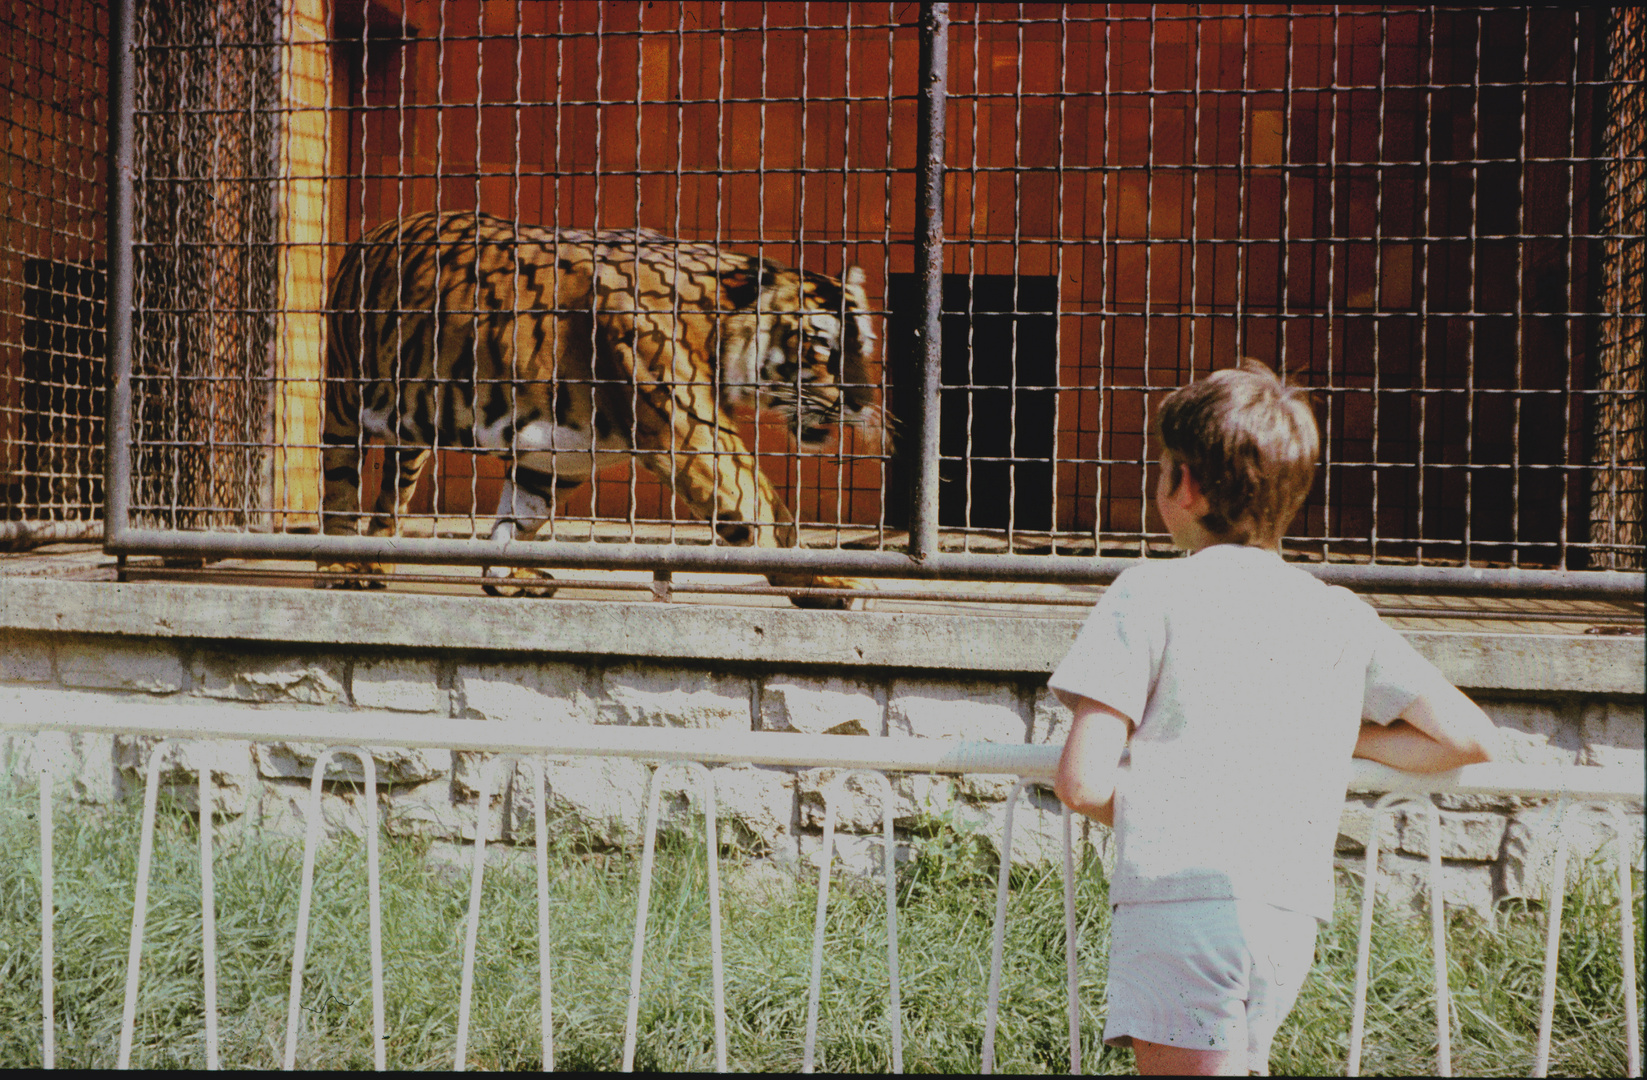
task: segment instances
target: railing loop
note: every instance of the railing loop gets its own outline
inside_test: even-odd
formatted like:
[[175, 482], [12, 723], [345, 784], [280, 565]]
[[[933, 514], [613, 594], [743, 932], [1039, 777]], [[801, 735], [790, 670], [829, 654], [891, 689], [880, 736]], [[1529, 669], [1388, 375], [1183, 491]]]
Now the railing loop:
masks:
[[[119, 1069], [129, 1069], [134, 1034], [141, 953], [146, 914], [160, 771], [167, 750], [188, 744], [180, 738], [163, 738], [151, 748], [148, 760], [127, 973], [117, 1063]], [[200, 852], [204, 965], [205, 1031], [208, 1069], [217, 1069], [218, 1037], [216, 1007], [215, 918], [212, 869], [212, 801], [209, 763], [201, 762], [199, 773]]]
[[[980, 1072], [987, 1075], [993, 1073], [995, 1062], [995, 1036], [998, 1024], [998, 1009], [1015, 814], [1020, 794], [1037, 781], [1025, 778], [1015, 784], [1007, 798], [997, 889], [996, 907], [992, 933], [992, 947]], [[1077, 923], [1075, 911], [1075, 880], [1073, 854], [1072, 814], [1067, 806], [1061, 808], [1062, 861], [1068, 1031], [1070, 1050], [1070, 1071], [1072, 1075], [1081, 1073], [1079, 978]]]
[[1359, 1076], [1365, 1028], [1365, 1012], [1369, 975], [1371, 935], [1378, 869], [1379, 837], [1382, 818], [1386, 811], [1401, 803], [1412, 803], [1426, 813], [1430, 827], [1429, 862], [1429, 904], [1431, 917], [1438, 1055], [1438, 1076], [1451, 1076], [1451, 1025], [1444, 930], [1444, 898], [1440, 849], [1441, 838], [1439, 812], [1430, 796], [1398, 791], [1380, 796], [1370, 811], [1370, 831], [1367, 843], [1361, 919], [1353, 997], [1350, 1039], [1346, 1075]]
[[704, 804], [711, 933], [711, 953], [716, 1061], [717, 1072], [727, 1072], [718, 859], [718, 834], [716, 822], [716, 796], [713, 776], [703, 764], [693, 761], [669, 761], [658, 765], [650, 781], [645, 825], [640, 887], [632, 952], [630, 988], [621, 1071], [632, 1073], [638, 1032], [638, 1016], [645, 933], [648, 915], [657, 824], [664, 776], [673, 767], [684, 768], [696, 781]]
[[808, 1000], [807, 1025], [801, 1072], [810, 1073], [814, 1070], [816, 1034], [821, 992], [821, 972], [828, 896], [831, 876], [836, 813], [848, 779], [861, 776], [874, 781], [882, 798], [883, 874], [886, 894], [890, 1017], [893, 1073], [903, 1073], [901, 996], [896, 905], [897, 896], [894, 825], [895, 807], [894, 795], [890, 782], [884, 773], [867, 769], [853, 769], [837, 775], [825, 793], [825, 817]]
[[313, 875], [322, 822], [322, 786], [327, 768], [336, 754], [354, 755], [362, 765], [366, 824], [369, 920], [374, 1062], [376, 1071], [386, 1070], [385, 1025], [378, 845], [377, 783], [375, 761], [370, 751], [358, 746], [327, 747], [316, 759], [312, 770], [296, 931], [288, 1003], [288, 1014], [283, 1069], [294, 1070], [312, 899]]
[[477, 797], [470, 892], [460, 990], [459, 1010], [454, 1069], [461, 1071], [466, 1067], [466, 1059], [485, 860], [485, 848], [492, 791], [501, 787], [497, 780], [504, 766], [530, 765], [538, 780], [534, 815], [536, 855], [540, 977], [540, 1027], [541, 1049], [545, 1070], [553, 1070], [551, 969], [549, 953], [546, 804], [548, 795], [547, 771], [541, 758], [523, 759], [517, 755], [499, 754], [482, 765]]

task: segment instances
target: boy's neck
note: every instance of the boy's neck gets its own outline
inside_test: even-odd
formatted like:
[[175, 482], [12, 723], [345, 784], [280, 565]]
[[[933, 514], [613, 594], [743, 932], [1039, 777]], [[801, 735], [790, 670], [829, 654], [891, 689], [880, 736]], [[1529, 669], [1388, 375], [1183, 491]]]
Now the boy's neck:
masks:
[[1279, 557], [1281, 553], [1279, 543], [1266, 543], [1258, 541], [1242, 541], [1220, 538], [1198, 528], [1198, 534], [1186, 549], [1191, 556], [1212, 547], [1226, 545], [1249, 547], [1267, 551]]

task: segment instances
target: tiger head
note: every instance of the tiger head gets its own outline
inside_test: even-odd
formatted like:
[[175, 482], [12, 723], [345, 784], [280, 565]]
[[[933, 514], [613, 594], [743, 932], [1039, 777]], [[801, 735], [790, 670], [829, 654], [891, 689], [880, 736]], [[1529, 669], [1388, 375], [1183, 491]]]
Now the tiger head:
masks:
[[823, 274], [785, 268], [766, 260], [749, 259], [749, 266], [721, 275], [726, 299], [736, 312], [723, 321], [720, 349], [724, 395], [728, 404], [773, 410], [786, 418], [788, 430], [807, 446], [819, 446], [843, 424], [854, 425], [879, 450], [883, 421], [874, 369], [876, 337], [863, 284], [866, 279], [861, 267], [848, 267], [843, 281]]

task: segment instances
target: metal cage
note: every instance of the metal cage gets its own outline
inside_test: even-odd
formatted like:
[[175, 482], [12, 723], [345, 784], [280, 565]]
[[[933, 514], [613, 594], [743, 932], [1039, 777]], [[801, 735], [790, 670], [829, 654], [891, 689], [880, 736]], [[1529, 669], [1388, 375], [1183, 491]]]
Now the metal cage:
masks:
[[[1103, 582], [1167, 541], [1147, 516], [1156, 454], [1147, 421], [1169, 390], [1251, 355], [1312, 390], [1322, 434], [1322, 469], [1284, 549], [1331, 580], [1379, 588], [1640, 593], [1642, 561], [1643, 21], [1636, 11], [1544, 7], [1200, 9], [1159, 6], [721, 3], [530, 5], [428, 0], [220, 0], [117, 7], [112, 66], [111, 410], [106, 545], [116, 553]], [[729, 369], [569, 373], [563, 361], [496, 381], [590, 394], [618, 432], [577, 476], [549, 454], [558, 485], [535, 542], [488, 534], [499, 498], [521, 488], [521, 458], [489, 453], [460, 423], [374, 450], [359, 436], [354, 516], [372, 519], [372, 489], [427, 446], [431, 464], [369, 536], [321, 534], [323, 413], [350, 377], [328, 367], [328, 282], [367, 231], [431, 210], [475, 212], [564, 237], [599, 228], [679, 263], [685, 251], [764, 260], [838, 284], [859, 267], [880, 352], [862, 388], [886, 421], [877, 434], [830, 417], [821, 447], [794, 414], [726, 410], [714, 446], [649, 444], [635, 413], [600, 404], [707, 377], [718, 391], [758, 391]], [[795, 527], [762, 544], [682, 487], [682, 460], [703, 454], [717, 483], [763, 475]], [[619, 299], [682, 326], [685, 285]], [[442, 300], [457, 316], [522, 320], [522, 305], [485, 314], [474, 291]], [[595, 330], [558, 297], [528, 313]], [[428, 398], [459, 394], [458, 375], [430, 365]]]

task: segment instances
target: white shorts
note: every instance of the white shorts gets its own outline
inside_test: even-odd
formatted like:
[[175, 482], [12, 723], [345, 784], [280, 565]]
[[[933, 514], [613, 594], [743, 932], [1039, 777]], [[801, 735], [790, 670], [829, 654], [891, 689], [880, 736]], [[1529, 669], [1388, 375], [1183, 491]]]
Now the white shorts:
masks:
[[1249, 1070], [1266, 1074], [1272, 1040], [1291, 1008], [1312, 965], [1317, 925], [1314, 917], [1258, 902], [1222, 899], [1116, 905], [1112, 922], [1104, 1043], [1113, 1046], [1130, 1046], [1133, 1038], [1189, 1049], [1226, 1052], [1246, 1046]]

